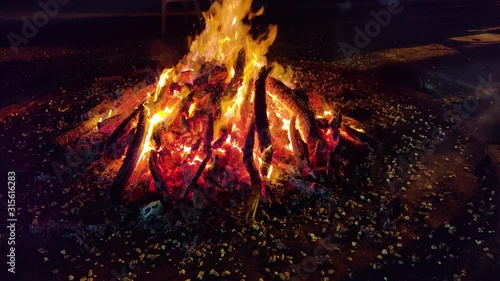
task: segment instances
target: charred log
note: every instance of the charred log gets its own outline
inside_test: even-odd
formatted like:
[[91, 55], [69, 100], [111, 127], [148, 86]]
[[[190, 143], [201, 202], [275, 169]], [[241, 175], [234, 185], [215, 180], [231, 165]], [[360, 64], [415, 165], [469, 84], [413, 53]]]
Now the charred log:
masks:
[[165, 104], [167, 99], [165, 95], [170, 94], [171, 90], [171, 81], [165, 81], [164, 86], [157, 90], [153, 95], [154, 97], [156, 94], [156, 99], [154, 102], [155, 107], [163, 107]]
[[220, 129], [220, 136], [213, 142], [212, 146], [215, 150], [216, 149], [220, 148], [227, 139], [229, 135], [229, 129], [225, 126]]
[[96, 128], [97, 124], [99, 120], [99, 117], [94, 117], [89, 120], [82, 123], [75, 128], [68, 132], [56, 138], [56, 142], [59, 146], [63, 146], [76, 140], [84, 134]]
[[244, 206], [243, 211], [245, 217], [249, 219], [251, 214], [251, 218], [254, 219], [260, 198], [262, 182], [260, 176], [259, 172], [255, 164], [253, 157], [253, 150], [255, 142], [255, 124], [253, 120], [250, 124], [248, 131], [246, 135], [245, 144], [243, 150], [243, 162], [246, 169], [249, 174], [251, 182], [251, 191]]
[[[194, 96], [195, 98], [196, 94], [194, 91], [191, 91], [182, 101], [180, 108], [180, 112], [184, 113], [188, 112], [190, 107], [194, 101]], [[187, 117], [187, 114], [186, 115]]]
[[197, 151], [199, 148], [202, 142], [202, 138], [198, 138], [195, 143], [191, 146], [190, 151]]
[[309, 159], [309, 151], [306, 143], [302, 139], [295, 125], [296, 121], [296, 117], [292, 116], [290, 123], [290, 130], [289, 128], [290, 133], [291, 143], [295, 156], [296, 161], [299, 169], [307, 175], [311, 171]]
[[254, 81], [255, 80], [251, 79], [248, 84], [248, 87], [245, 93], [243, 100], [244, 100], [243, 104], [247, 104], [250, 102], [252, 95], [253, 90], [254, 92]]
[[328, 147], [326, 142], [321, 138], [320, 139], [316, 139], [314, 145], [314, 154], [312, 163], [313, 167], [326, 167], [327, 165], [328, 159], [327, 154], [328, 156]]
[[262, 161], [260, 169], [261, 173], [264, 177], [269, 177], [270, 175], [269, 173], [271, 165], [273, 154], [274, 152], [272, 144], [268, 146], [267, 146], [262, 153]]
[[136, 116], [139, 112], [139, 108], [135, 109], [130, 115], [121, 122], [119, 126], [115, 129], [106, 142], [104, 146], [105, 148], [112, 144], [126, 133], [126, 129], [128, 125]]
[[180, 121], [183, 132], [187, 132], [191, 130], [191, 127], [185, 115], [181, 115], [181, 119]]
[[210, 84], [219, 83], [217, 82], [225, 80], [228, 74], [225, 66], [207, 62], [202, 67], [200, 71], [200, 75], [192, 82], [196, 86], [202, 87], [203, 85]]
[[215, 154], [212, 159], [212, 167], [208, 169], [204, 179], [205, 183], [207, 184], [207, 188], [211, 188], [212, 189], [216, 188], [223, 189], [226, 187], [222, 186], [220, 182], [220, 179], [222, 179], [226, 176], [227, 172], [224, 168], [219, 166], [219, 156]]
[[268, 77], [266, 81], [267, 90], [271, 97], [281, 103], [291, 111], [297, 118], [299, 129], [303, 135], [304, 140], [308, 143], [315, 143], [316, 140], [320, 138], [317, 122], [315, 118], [313, 110], [306, 93], [302, 91], [293, 90], [280, 81], [272, 77]]
[[214, 117], [214, 121], [219, 119], [222, 113], [221, 102], [223, 96], [223, 92], [218, 88], [216, 88], [212, 94], [211, 93], [209, 103], [205, 109], [205, 113], [210, 115]]
[[118, 115], [111, 116], [111, 117], [101, 121], [102, 122], [98, 122], [97, 126], [99, 130], [100, 131], [104, 129], [104, 131], [106, 127], [116, 123], [118, 122], [122, 123], [119, 121], [124, 117], [120, 114]]
[[208, 162], [212, 156], [212, 154], [210, 150], [201, 163], [193, 177], [187, 186], [182, 196], [182, 198], [186, 198], [185, 197], [195, 186], [202, 174], [205, 169]]
[[142, 105], [140, 110], [139, 119], [135, 135], [132, 143], [128, 150], [123, 163], [119, 170], [109, 191], [108, 197], [112, 203], [119, 203], [121, 200], [121, 195], [126, 185], [136, 166], [143, 148], [147, 133], [149, 119], [144, 105]]
[[267, 116], [266, 93], [266, 79], [268, 75], [272, 68], [263, 68], [259, 74], [259, 76], [255, 83], [255, 93], [254, 106], [255, 126], [258, 134], [259, 146], [261, 152], [269, 146], [271, 145], [271, 137], [269, 127], [269, 122]]
[[260, 150], [263, 156], [261, 167], [261, 174], [265, 177], [268, 173], [272, 159], [273, 153], [273, 149], [271, 140], [271, 136], [269, 128], [269, 123], [267, 115], [266, 92], [266, 79], [272, 69], [273, 68], [268, 67], [264, 67], [260, 72], [255, 84], [255, 97], [254, 104], [255, 126], [258, 134], [258, 138], [260, 146]]
[[367, 135], [352, 128], [347, 125], [343, 124], [342, 129], [351, 137], [355, 140], [363, 145], [370, 150], [370, 151], [375, 152], [374, 146], [371, 144], [372, 142]]
[[297, 90], [292, 90], [280, 81], [269, 76], [266, 81], [267, 90], [271, 97], [284, 105], [296, 116], [300, 133], [307, 144], [310, 152], [312, 152], [312, 157], [310, 161], [313, 167], [319, 166], [323, 167], [327, 165], [327, 146], [324, 140], [320, 136], [318, 124], [308, 97], [305, 92]]
[[167, 186], [165, 182], [163, 181], [162, 176], [163, 172], [161, 168], [158, 163], [158, 153], [154, 151], [151, 151], [149, 157], [149, 166], [153, 180], [154, 180], [155, 188], [160, 192], [161, 192], [164, 198], [167, 198], [168, 194], [167, 190]]
[[334, 116], [330, 122], [329, 127], [332, 131], [331, 138], [331, 143], [334, 145], [328, 149], [330, 149], [329, 155], [328, 153], [327, 169], [327, 173], [328, 177], [333, 178], [335, 170], [334, 168], [336, 159], [336, 149], [339, 144], [341, 140], [340, 129], [342, 125], [342, 115], [340, 111], [336, 111]]
[[242, 78], [244, 73], [245, 63], [245, 51], [242, 49], [238, 54], [237, 60], [236, 61], [234, 67], [235, 72], [233, 77], [232, 77], [225, 90], [224, 95], [227, 98], [232, 99], [237, 92], [239, 85], [240, 87], [239, 83]]
[[330, 122], [329, 126], [334, 129], [336, 128], [337, 130], [340, 129], [340, 128], [342, 124], [342, 115], [340, 111], [335, 111], [334, 116]]
[[209, 115], [208, 118], [207, 127], [205, 135], [205, 143], [204, 148], [207, 153], [211, 149], [213, 138], [214, 140], [214, 119], [212, 115]]

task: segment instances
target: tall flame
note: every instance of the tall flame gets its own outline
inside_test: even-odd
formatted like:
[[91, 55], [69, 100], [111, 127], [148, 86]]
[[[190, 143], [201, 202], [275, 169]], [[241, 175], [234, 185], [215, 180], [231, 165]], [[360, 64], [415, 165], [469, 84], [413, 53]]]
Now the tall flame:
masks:
[[245, 66], [243, 70], [243, 84], [238, 90], [235, 98], [230, 100], [222, 101], [222, 117], [215, 126], [216, 135], [221, 127], [240, 122], [242, 105], [245, 93], [251, 82], [256, 78], [261, 67], [267, 65], [266, 55], [269, 48], [275, 40], [277, 33], [277, 26], [271, 24], [266, 33], [254, 39], [250, 33], [251, 28], [249, 24], [245, 23], [257, 16], [263, 14], [263, 8], [254, 13], [251, 8], [252, 0], [239, 0], [227, 1], [214, 2], [208, 11], [203, 14], [206, 23], [206, 27], [195, 39], [191, 44], [189, 53], [187, 59], [194, 62], [215, 61], [224, 64], [229, 71], [228, 79], [231, 79], [235, 74], [234, 65], [238, 58], [238, 54], [242, 49], [245, 53]]
[[237, 59], [239, 51], [243, 49], [246, 51], [244, 76], [247, 82], [256, 77], [258, 70], [267, 63], [265, 55], [277, 36], [277, 26], [271, 25], [267, 33], [254, 40], [250, 33], [250, 26], [244, 22], [249, 20], [263, 13], [263, 8], [256, 12], [252, 12], [251, 8], [252, 0], [237, 0], [227, 1], [214, 2], [208, 11], [203, 14], [206, 24], [205, 28], [195, 39], [191, 44], [188, 59], [195, 61], [217, 61], [223, 63], [228, 69], [232, 69]]

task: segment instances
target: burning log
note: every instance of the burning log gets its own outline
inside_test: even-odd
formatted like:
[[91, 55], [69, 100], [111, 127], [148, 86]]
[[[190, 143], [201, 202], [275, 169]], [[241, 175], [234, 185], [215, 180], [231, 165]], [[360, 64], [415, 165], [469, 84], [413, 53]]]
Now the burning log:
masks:
[[197, 151], [200, 146], [202, 142], [202, 138], [198, 138], [195, 143], [191, 146], [190, 151]]
[[254, 104], [255, 126], [258, 133], [258, 138], [260, 146], [260, 151], [263, 155], [261, 167], [261, 174], [266, 177], [272, 160], [273, 150], [270, 132], [269, 127], [269, 123], [267, 115], [266, 94], [266, 79], [272, 68], [267, 67], [262, 69], [260, 73], [258, 78], [255, 83], [255, 97]]
[[[182, 92], [186, 91], [190, 91], [188, 86], [186, 85], [182, 86], [176, 83], [172, 83], [169, 79], [164, 83], [168, 83], [161, 88], [156, 100], [157, 101], [154, 101], [152, 105], [148, 105], [152, 110], [154, 112], [158, 111], [164, 108], [167, 104], [169, 100], [169, 95], [171, 95], [174, 91], [178, 91], [182, 93]], [[190, 101], [188, 100], [183, 100], [184, 104]], [[155, 92], [156, 93], [152, 95], [154, 96], [157, 93]], [[188, 96], [190, 95], [186, 95], [186, 97]], [[182, 106], [178, 107], [181, 108]], [[191, 95], [190, 98], [192, 97]]]
[[[181, 102], [180, 108], [180, 112], [186, 113], [188, 113], [189, 109], [193, 103], [194, 102], [194, 98], [197, 94], [196, 95], [196, 91], [191, 91]], [[189, 114], [185, 114], [187, 115]]]
[[106, 129], [115, 125], [115, 124], [119, 122], [121, 123], [120, 120], [123, 121], [124, 120], [121, 120], [123, 118], [122, 114], [117, 114], [119, 115], [114, 115], [101, 121], [102, 122], [98, 122], [97, 127], [100, 132], [104, 132], [109, 131], [111, 131]]
[[220, 136], [212, 143], [212, 147], [215, 149], [216, 149], [220, 148], [227, 139], [229, 135], [229, 131], [227, 127], [222, 127], [220, 130]]
[[341, 138], [340, 129], [342, 125], [342, 114], [338, 110], [334, 115], [334, 116], [330, 122], [329, 127], [332, 131], [331, 140], [332, 147], [330, 147], [330, 152], [328, 156], [327, 169], [327, 175], [331, 178], [334, 174], [333, 166], [334, 168], [335, 156], [336, 148], [340, 142], [340, 136]]
[[270, 177], [270, 170], [273, 154], [273, 148], [272, 144], [271, 144], [267, 146], [262, 153], [262, 160], [260, 172], [265, 177]]
[[228, 84], [224, 93], [224, 96], [230, 99], [232, 99], [237, 92], [239, 86], [238, 84], [239, 80], [243, 77], [245, 64], [245, 52], [243, 48], [238, 54], [237, 60], [236, 60], [234, 68], [234, 76], [233, 76]]
[[134, 138], [132, 143], [128, 150], [124, 161], [118, 172], [110, 189], [108, 196], [112, 203], [119, 203], [121, 200], [121, 195], [138, 162], [141, 152], [143, 148], [147, 133], [147, 130], [149, 126], [149, 117], [145, 106], [141, 104], [139, 119]]
[[211, 168], [208, 169], [205, 177], [204, 180], [207, 185], [207, 188], [212, 189], [218, 188], [222, 190], [228, 188], [228, 186], [233, 182], [229, 181], [225, 181], [223, 180], [227, 178], [228, 174], [227, 170], [223, 167], [219, 165], [219, 156], [216, 154], [214, 154], [212, 159], [212, 163]]
[[82, 123], [75, 128], [56, 138], [56, 142], [59, 146], [63, 146], [74, 141], [80, 137], [84, 134], [95, 129], [98, 123], [100, 118], [98, 117], [94, 117]]
[[158, 153], [154, 151], [151, 151], [149, 156], [149, 166], [153, 180], [154, 180], [155, 188], [160, 192], [161, 192], [164, 198], [167, 198], [168, 194], [167, 190], [167, 186], [163, 180], [161, 175], [164, 173], [158, 163]]
[[246, 135], [244, 147], [242, 151], [243, 155], [243, 162], [246, 169], [250, 177], [251, 181], [251, 191], [244, 206], [243, 211], [245, 217], [249, 220], [250, 213], [252, 213], [252, 219], [255, 219], [256, 212], [260, 198], [262, 182], [260, 176], [259, 172], [255, 164], [253, 157], [253, 151], [255, 140], [255, 122], [251, 121], [248, 131]]
[[312, 163], [313, 167], [326, 167], [327, 163], [327, 156], [328, 148], [326, 143], [321, 137], [320, 139], [316, 139], [314, 144], [314, 155]]
[[243, 100], [243, 104], [248, 104], [250, 102], [252, 95], [253, 90], [254, 92], [254, 86], [255, 84], [253, 79], [249, 80], [247, 91], [245, 92]]
[[170, 90], [171, 86], [170, 81], [165, 81], [166, 85], [159, 89], [159, 92], [157, 91], [152, 95], [157, 97], [157, 98], [154, 102], [154, 104], [155, 108], [159, 108], [164, 107], [167, 100], [167, 99], [165, 96], [168, 94], [170, 94], [171, 88]]
[[343, 124], [342, 127], [343, 130], [353, 139], [363, 145], [367, 147], [370, 151], [375, 152], [372, 145], [370, 144], [371, 142], [365, 134], [354, 129], [347, 125]]
[[340, 129], [340, 128], [342, 124], [342, 115], [340, 111], [336, 111], [334, 114], [334, 116], [330, 122], [329, 126], [334, 129]]
[[207, 62], [202, 65], [200, 72], [202, 73], [192, 82], [196, 86], [203, 87], [204, 85], [217, 83], [226, 79], [228, 73], [226, 67], [212, 62]]
[[80, 116], [81, 121], [86, 121], [95, 117], [99, 118], [106, 114], [111, 106], [113, 105], [111, 101], [109, 100], [105, 100], [93, 108], [89, 111], [85, 113]]
[[296, 116], [298, 123], [300, 133], [301, 132], [303, 139], [309, 143], [315, 143], [320, 137], [317, 122], [315, 118], [314, 113], [306, 93], [302, 91], [296, 91], [288, 87], [282, 82], [272, 77], [268, 77], [266, 83], [267, 89], [272, 98], [278, 101], [288, 108]]
[[210, 151], [214, 137], [214, 119], [212, 115], [209, 115], [208, 118], [208, 122], [207, 129], [205, 135], [205, 143], [204, 148], [207, 153]]
[[269, 127], [269, 122], [267, 116], [266, 93], [266, 79], [271, 70], [272, 69], [266, 67], [261, 70], [258, 78], [255, 83], [254, 113], [255, 119], [255, 126], [258, 133], [258, 138], [260, 145], [260, 150], [261, 152], [269, 146], [271, 145], [271, 137]]
[[104, 146], [105, 148], [112, 144], [118, 139], [126, 133], [126, 128], [131, 121], [133, 119], [134, 119], [139, 112], [139, 108], [135, 109], [130, 115], [121, 122], [119, 126], [115, 129], [106, 142]]
[[309, 151], [307, 145], [301, 138], [297, 129], [295, 125], [296, 121], [296, 117], [292, 116], [290, 123], [290, 130], [289, 128], [290, 134], [291, 144], [294, 152], [297, 163], [299, 169], [306, 174], [309, 174], [311, 171], [309, 159]]
[[197, 182], [201, 176], [208, 162], [212, 156], [212, 152], [210, 150], [203, 160], [197, 170], [190, 182], [187, 186], [182, 196], [182, 198], [186, 198], [185, 197], [190, 191], [190, 190], [194, 188]]
[[[251, 121], [246, 137], [243, 152], [243, 161], [246, 169], [249, 174], [251, 181], [251, 191], [243, 210], [244, 215], [248, 220], [250, 217], [254, 220], [260, 198], [261, 192], [264, 183], [261, 179], [261, 173], [263, 176], [267, 175], [272, 159], [273, 151], [270, 132], [269, 129], [269, 122], [267, 118], [266, 93], [266, 79], [271, 70], [271, 68], [266, 67], [261, 70], [255, 84], [254, 117], [254, 121]], [[261, 172], [258, 171], [253, 158], [253, 150], [255, 142], [255, 130], [257, 130], [260, 150], [263, 155], [263, 161], [261, 165]]]
[[[212, 156], [212, 142], [214, 138], [214, 119], [213, 114], [209, 114], [204, 139], [204, 150], [206, 153], [206, 155], [190, 182], [187, 186], [182, 197], [183, 199], [188, 194], [190, 190], [194, 188], [197, 182], [203, 173], [208, 162]], [[211, 104], [207, 104], [207, 111], [214, 113], [216, 112], [215, 105]], [[201, 140], [199, 138], [197, 142]]]
[[315, 115], [306, 92], [291, 89], [280, 81], [272, 77], [268, 77], [266, 83], [268, 92], [272, 98], [278, 101], [288, 108], [297, 119], [299, 130], [304, 141], [305, 140], [312, 154], [311, 163], [313, 167], [324, 166], [327, 164], [327, 146], [324, 140], [320, 136], [317, 119], [315, 119]]

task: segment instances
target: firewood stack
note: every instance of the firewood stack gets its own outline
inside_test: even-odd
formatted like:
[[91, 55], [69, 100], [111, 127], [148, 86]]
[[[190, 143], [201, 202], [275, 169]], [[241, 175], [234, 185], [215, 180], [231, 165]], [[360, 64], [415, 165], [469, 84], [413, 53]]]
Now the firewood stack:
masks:
[[[270, 26], [268, 31], [255, 39], [250, 35], [250, 28], [245, 22], [262, 14], [262, 10], [255, 13], [251, 11], [251, 0], [238, 0], [239, 6], [232, 2], [215, 2], [206, 16], [207, 27], [192, 44], [190, 53], [184, 57], [178, 65], [163, 72], [157, 84], [136, 92], [128, 91], [114, 101], [107, 101], [88, 113], [88, 119], [74, 129], [55, 140], [59, 145], [66, 146], [84, 135], [99, 133], [108, 139], [102, 146], [103, 177], [113, 176], [108, 197], [113, 204], [142, 200], [152, 194], [162, 197], [165, 203], [188, 199], [208, 188], [232, 192], [251, 190], [242, 210], [246, 218], [254, 218], [262, 194], [266, 194], [270, 186], [277, 182], [283, 183], [283, 179], [308, 179], [317, 180], [334, 177], [338, 163], [344, 160], [334, 154], [343, 134], [351, 134], [356, 142], [362, 137], [357, 131], [342, 125], [340, 113], [327, 104], [322, 97], [295, 88], [279, 64], [268, 64], [265, 55], [276, 36], [277, 26]], [[300, 181], [289, 180], [285, 183], [290, 186], [303, 185]], [[312, 106], [311, 99], [324, 101]]]

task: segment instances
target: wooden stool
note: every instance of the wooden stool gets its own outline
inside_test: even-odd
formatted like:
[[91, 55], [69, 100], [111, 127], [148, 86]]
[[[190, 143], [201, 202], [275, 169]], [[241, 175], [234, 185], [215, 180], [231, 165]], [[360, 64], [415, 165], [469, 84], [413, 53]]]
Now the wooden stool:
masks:
[[[201, 18], [202, 16], [199, 4], [199, 0], [162, 0], [162, 17], [161, 30], [162, 36], [165, 32], [166, 28], [166, 19], [167, 15], [184, 15], [184, 22], [187, 23], [188, 17], [190, 15], [194, 15], [198, 17], [198, 20], [201, 27]], [[171, 11], [167, 11], [167, 4], [170, 3], [179, 3], [182, 2], [184, 11], [182, 12]], [[193, 2], [194, 4], [195, 10], [193, 11], [189, 11], [188, 6], [188, 2]]]

